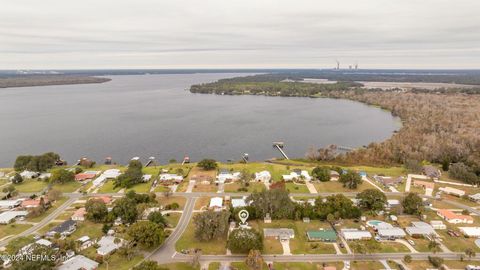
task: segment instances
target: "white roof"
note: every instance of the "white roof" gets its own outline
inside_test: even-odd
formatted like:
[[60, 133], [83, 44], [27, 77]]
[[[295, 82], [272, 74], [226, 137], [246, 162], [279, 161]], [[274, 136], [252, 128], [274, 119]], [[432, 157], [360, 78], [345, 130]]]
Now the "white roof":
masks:
[[255, 177], [258, 181], [259, 177], [260, 179], [267, 178], [271, 178], [271, 175], [269, 171], [263, 171], [255, 173]]
[[468, 236], [480, 236], [480, 227], [459, 227], [459, 229], [460, 231]]
[[34, 243], [48, 247], [52, 246], [53, 243], [48, 240], [44, 239], [40, 239], [38, 240]]
[[98, 268], [99, 263], [88, 258], [82, 255], [77, 255], [63, 262], [61, 266], [59, 266], [58, 270], [79, 270], [77, 269], [93, 270]]
[[371, 238], [372, 236], [370, 232], [368, 231], [361, 230], [355, 229], [341, 229], [341, 232], [345, 239], [356, 239]]
[[149, 181], [152, 177], [152, 175], [148, 174], [146, 174], [142, 176], [142, 180], [145, 181]]
[[175, 174], [162, 173], [161, 175], [160, 173], [160, 180], [164, 181], [173, 180], [183, 180], [183, 176]]
[[432, 225], [443, 225], [444, 224], [443, 221], [439, 220], [431, 220], [430, 223]]
[[236, 199], [232, 199], [231, 201], [233, 208], [242, 207], [243, 207], [247, 206], [246, 202], [244, 198], [238, 198]]
[[399, 205], [400, 203], [401, 202], [397, 199], [388, 199], [387, 201], [388, 205]]
[[440, 187], [439, 190], [443, 191], [443, 192], [456, 194], [460, 195], [464, 195], [465, 193], [465, 191], [458, 189], [450, 187]]
[[82, 242], [82, 243], [87, 241], [91, 239], [90, 238], [89, 236], [83, 236], [79, 238], [78, 237], [77, 241]]
[[21, 200], [0, 200], [0, 208], [9, 208], [14, 207], [20, 204], [21, 204]]
[[210, 199], [210, 203], [209, 207], [217, 207], [221, 208], [223, 205], [223, 198], [219, 197], [214, 197]]
[[20, 216], [26, 216], [28, 213], [28, 211], [8, 211], [0, 214], [0, 223], [4, 223], [2, 224], [8, 223], [13, 219], [14, 219]]
[[119, 169], [110, 169], [105, 171], [101, 174], [105, 177], [108, 178], [117, 178], [121, 173]]
[[411, 222], [412, 226], [420, 228], [431, 228], [433, 227], [429, 224], [421, 221], [413, 221]]
[[105, 255], [108, 254], [122, 246], [121, 245], [123, 240], [121, 239], [120, 238], [121, 242], [119, 244], [115, 244], [114, 240], [115, 242], [116, 237], [112, 236], [104, 236], [96, 243], [100, 246], [97, 250], [97, 253], [101, 255]]
[[398, 227], [394, 227], [392, 228], [388, 228], [378, 229], [378, 235], [388, 237], [393, 237], [391, 236], [398, 237], [402, 237], [406, 236], [405, 232], [400, 228]]

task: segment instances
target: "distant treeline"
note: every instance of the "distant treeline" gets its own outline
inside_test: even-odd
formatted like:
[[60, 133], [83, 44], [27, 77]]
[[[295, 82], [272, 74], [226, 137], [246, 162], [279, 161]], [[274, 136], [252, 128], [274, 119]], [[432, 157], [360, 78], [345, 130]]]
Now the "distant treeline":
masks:
[[[420, 169], [423, 162], [440, 163], [445, 171], [453, 167], [450, 177], [469, 183], [476, 184], [480, 183], [480, 121], [480, 95], [467, 95], [463, 93], [478, 94], [478, 90], [472, 89], [441, 89], [437, 91], [416, 89], [409, 91], [399, 91], [371, 90], [358, 88], [359, 84], [351, 82], [339, 82], [335, 84], [319, 84], [296, 82], [283, 82], [289, 76], [278, 75], [263, 75], [223, 80], [213, 83], [192, 86], [191, 91], [195, 93], [207, 93], [236, 95], [241, 94], [279, 96], [300, 96], [341, 98], [359, 101], [386, 109], [402, 119], [403, 127], [389, 139], [380, 143], [373, 143], [364, 148], [334, 157], [338, 161], [350, 163], [377, 164], [387, 165], [402, 164], [414, 171]], [[316, 153], [308, 153], [312, 158], [321, 157], [322, 148]]]
[[93, 77], [87, 76], [59, 75], [28, 75], [18, 76], [14, 76], [0, 77], [0, 88], [19, 87], [41, 86], [54, 85], [84, 84], [95, 83], [101, 83], [106, 82], [112, 80], [108, 78]]

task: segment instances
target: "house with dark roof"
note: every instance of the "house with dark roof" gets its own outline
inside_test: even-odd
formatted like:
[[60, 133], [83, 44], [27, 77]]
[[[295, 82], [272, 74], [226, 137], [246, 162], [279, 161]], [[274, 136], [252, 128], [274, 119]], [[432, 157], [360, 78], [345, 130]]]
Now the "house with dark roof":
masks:
[[76, 229], [77, 222], [74, 220], [69, 219], [69, 220], [66, 221], [53, 228], [53, 229], [46, 233], [46, 236], [49, 237], [54, 237], [57, 233], [61, 235], [61, 237], [65, 237], [73, 233]]
[[437, 167], [430, 165], [424, 165], [422, 169], [424, 175], [425, 175], [431, 178], [437, 179], [441, 176], [441, 172], [440, 171]]

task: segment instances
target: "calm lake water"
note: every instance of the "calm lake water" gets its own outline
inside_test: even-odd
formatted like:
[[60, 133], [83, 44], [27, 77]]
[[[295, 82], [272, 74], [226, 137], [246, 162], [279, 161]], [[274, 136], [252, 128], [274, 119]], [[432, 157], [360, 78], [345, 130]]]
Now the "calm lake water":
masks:
[[112, 81], [102, 84], [96, 84], [0, 89], [0, 167], [12, 166], [16, 156], [22, 154], [37, 154], [49, 151], [55, 151], [71, 163], [85, 156], [102, 163], [106, 156], [112, 156], [114, 161], [126, 164], [133, 156], [140, 156], [144, 162], [151, 155], [164, 163], [172, 158], [180, 160], [187, 154], [194, 161], [207, 157], [224, 161], [228, 159], [239, 160], [243, 152], [249, 153], [251, 160], [262, 160], [280, 155], [272, 146], [272, 141], [285, 141], [285, 152], [291, 157], [303, 157], [309, 147], [333, 144], [355, 147], [386, 139], [401, 126], [399, 119], [391, 116], [388, 112], [356, 102], [344, 100], [251, 96], [226, 96], [199, 94], [192, 94], [186, 90], [191, 84], [214, 81], [222, 78], [246, 75], [245, 74], [221, 74], [199, 74], [111, 76]]

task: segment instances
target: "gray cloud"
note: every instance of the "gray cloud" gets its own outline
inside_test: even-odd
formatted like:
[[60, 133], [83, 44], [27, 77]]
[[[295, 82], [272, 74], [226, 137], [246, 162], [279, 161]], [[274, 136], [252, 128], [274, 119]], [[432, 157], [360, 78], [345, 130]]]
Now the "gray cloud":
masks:
[[0, 69], [52, 68], [160, 68], [309, 67], [331, 67], [337, 58], [346, 65], [358, 61], [363, 68], [479, 68], [480, 20], [480, 1], [472, 0], [362, 0], [343, 0], [331, 1], [309, 0], [286, 1], [280, 0], [182, 0], [168, 1], [146, 0], [91, 0], [73, 1], [51, 0], [3, 1], [0, 16]]

